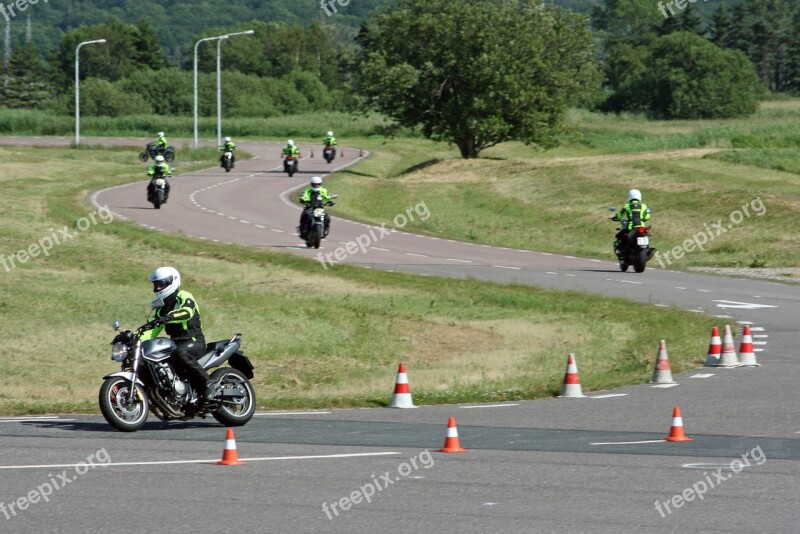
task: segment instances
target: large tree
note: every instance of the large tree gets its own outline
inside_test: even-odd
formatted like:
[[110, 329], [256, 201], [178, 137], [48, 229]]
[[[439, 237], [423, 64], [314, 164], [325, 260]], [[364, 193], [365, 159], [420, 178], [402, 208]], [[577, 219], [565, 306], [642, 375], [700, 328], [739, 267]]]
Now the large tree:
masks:
[[372, 25], [360, 34], [359, 72], [354, 81], [355, 90], [363, 97], [368, 108], [379, 110], [404, 127], [420, 127], [425, 137], [457, 144], [464, 158], [477, 157], [482, 150], [508, 140], [519, 140], [529, 144], [552, 146], [558, 133], [563, 130], [562, 114], [569, 104], [586, 95], [599, 83], [599, 72], [593, 59], [592, 39], [584, 16], [553, 8], [542, 7], [539, 0], [504, 1], [486, 0], [453, 3], [449, 0], [398, 0], [395, 5], [378, 11]]

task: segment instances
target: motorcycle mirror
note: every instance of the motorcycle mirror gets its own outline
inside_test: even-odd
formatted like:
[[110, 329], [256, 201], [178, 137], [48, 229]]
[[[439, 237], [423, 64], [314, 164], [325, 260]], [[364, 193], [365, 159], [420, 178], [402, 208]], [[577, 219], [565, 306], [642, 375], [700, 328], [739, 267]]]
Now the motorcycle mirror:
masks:
[[331, 195], [330, 198], [338, 198], [338, 194], [333, 194], [335, 195]]
[[115, 320], [111, 324], [114, 331], [118, 331], [120, 326], [120, 324], [119, 322]]
[[151, 307], [152, 309], [164, 307], [164, 300], [161, 298], [159, 298], [154, 300], [151, 303]]

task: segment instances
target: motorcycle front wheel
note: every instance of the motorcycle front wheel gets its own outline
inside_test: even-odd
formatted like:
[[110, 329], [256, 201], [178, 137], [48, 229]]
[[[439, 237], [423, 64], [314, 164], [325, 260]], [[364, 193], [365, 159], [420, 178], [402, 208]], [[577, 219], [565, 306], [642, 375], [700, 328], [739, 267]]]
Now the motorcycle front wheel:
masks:
[[221, 368], [214, 371], [210, 376], [212, 381], [217, 381], [223, 390], [235, 387], [243, 388], [245, 395], [241, 396], [223, 399], [221, 407], [212, 414], [217, 421], [226, 426], [241, 426], [245, 424], [252, 418], [256, 404], [256, 398], [254, 390], [248, 379], [240, 371], [230, 368]]
[[148, 155], [147, 151], [146, 151], [139, 153], [138, 158], [140, 162], [146, 162], [148, 159]]
[[312, 236], [313, 242], [313, 246], [316, 250], [320, 247], [322, 236], [324, 230], [321, 224], [315, 226], [313, 232]]
[[149, 410], [149, 404], [147, 396], [141, 385], [136, 384], [133, 401], [129, 402], [130, 387], [131, 383], [128, 379], [121, 377], [110, 377], [104, 381], [99, 393], [99, 403], [102, 414], [108, 423], [113, 427], [122, 432], [132, 432], [140, 429], [145, 424]]
[[173, 162], [175, 158], [175, 154], [173, 148], [169, 148], [164, 151], [164, 159], [168, 162]]

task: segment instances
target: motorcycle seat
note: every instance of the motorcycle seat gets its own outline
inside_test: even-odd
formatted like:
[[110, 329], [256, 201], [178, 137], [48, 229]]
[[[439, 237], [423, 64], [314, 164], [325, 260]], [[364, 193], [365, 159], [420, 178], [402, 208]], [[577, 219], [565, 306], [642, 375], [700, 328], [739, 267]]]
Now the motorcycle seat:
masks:
[[205, 357], [214, 353], [221, 352], [228, 343], [229, 340], [219, 340], [221, 341], [212, 342], [206, 344], [206, 352]]

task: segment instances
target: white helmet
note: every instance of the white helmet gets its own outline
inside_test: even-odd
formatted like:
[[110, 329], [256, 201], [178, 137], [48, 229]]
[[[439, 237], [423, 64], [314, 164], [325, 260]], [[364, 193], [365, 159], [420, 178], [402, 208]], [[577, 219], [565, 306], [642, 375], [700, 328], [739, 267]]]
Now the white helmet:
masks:
[[158, 163], [163, 163], [165, 160], [164, 156], [160, 155], [157, 155], [155, 158], [155, 162]]
[[165, 133], [164, 132], [160, 132], [156, 135], [159, 137], [164, 137]]
[[315, 176], [311, 178], [310, 185], [314, 188], [316, 189], [322, 186], [322, 178], [318, 176]]
[[327, 134], [330, 138], [331, 137], [333, 136], [333, 132], [332, 131], [328, 131]]
[[179, 273], [174, 267], [161, 267], [152, 272], [148, 280], [153, 283], [153, 290], [157, 299], [166, 299], [178, 291], [181, 283], [181, 278]]
[[290, 138], [287, 142], [287, 143], [289, 146], [293, 146], [294, 145], [294, 141], [291, 139]]
[[636, 201], [637, 199], [640, 203], [642, 201], [642, 197], [641, 192], [637, 189], [632, 189], [628, 191], [627, 197], [629, 202], [635, 199]]
[[231, 138], [229, 137], [225, 137], [225, 142], [231, 142]]

